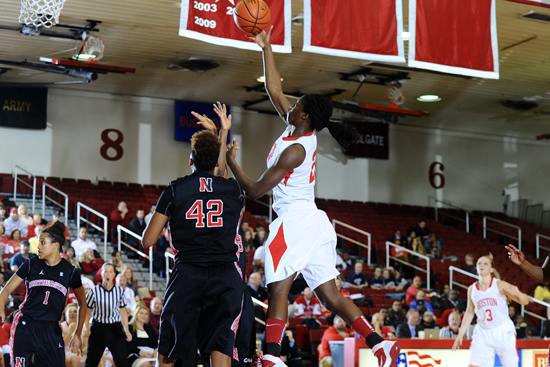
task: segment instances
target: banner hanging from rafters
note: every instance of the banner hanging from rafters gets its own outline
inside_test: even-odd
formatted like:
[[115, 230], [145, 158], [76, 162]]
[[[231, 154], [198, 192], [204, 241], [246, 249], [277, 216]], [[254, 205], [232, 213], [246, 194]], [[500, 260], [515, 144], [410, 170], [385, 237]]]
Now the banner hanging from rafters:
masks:
[[409, 66], [419, 68], [434, 70], [447, 73], [494, 79], [499, 79], [499, 67], [495, 4], [495, 0], [469, 0], [451, 1], [429, 0], [409, 0], [409, 29], [410, 33], [409, 50]]
[[550, 0], [506, 0], [508, 1], [520, 3], [548, 8], [550, 8]]
[[402, 0], [348, 0], [344, 1], [324, 0], [304, 0], [304, 42], [303, 51], [342, 57], [389, 62], [405, 62], [402, 34]]
[[[233, 19], [235, 7], [239, 0], [182, 0], [181, 5], [180, 28], [178, 35], [214, 44], [252, 50], [262, 50], [255, 42], [247, 38], [245, 33], [238, 28]], [[266, 32], [273, 25], [271, 41], [274, 52], [291, 53], [291, 0], [264, 0], [269, 7], [271, 15], [270, 24], [265, 28]]]

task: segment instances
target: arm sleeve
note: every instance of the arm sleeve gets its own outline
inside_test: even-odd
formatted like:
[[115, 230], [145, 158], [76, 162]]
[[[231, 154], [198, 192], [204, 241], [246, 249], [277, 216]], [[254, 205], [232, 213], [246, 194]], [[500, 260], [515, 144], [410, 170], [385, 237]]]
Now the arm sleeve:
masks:
[[19, 267], [16, 273], [17, 276], [24, 280], [26, 279], [29, 273], [30, 269], [30, 258], [29, 258]]
[[171, 206], [174, 196], [174, 189], [176, 181], [172, 181], [166, 187], [161, 194], [157, 203], [155, 211], [166, 216], [171, 217], [172, 210]]

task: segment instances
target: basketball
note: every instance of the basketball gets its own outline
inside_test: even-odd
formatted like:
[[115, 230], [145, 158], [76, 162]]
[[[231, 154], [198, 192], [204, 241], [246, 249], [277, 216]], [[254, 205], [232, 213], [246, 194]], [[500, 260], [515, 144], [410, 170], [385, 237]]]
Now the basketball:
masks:
[[266, 3], [262, 0], [241, 0], [236, 6], [234, 14], [234, 20], [236, 24], [243, 32], [255, 35], [261, 32], [268, 24], [270, 20], [270, 10]]

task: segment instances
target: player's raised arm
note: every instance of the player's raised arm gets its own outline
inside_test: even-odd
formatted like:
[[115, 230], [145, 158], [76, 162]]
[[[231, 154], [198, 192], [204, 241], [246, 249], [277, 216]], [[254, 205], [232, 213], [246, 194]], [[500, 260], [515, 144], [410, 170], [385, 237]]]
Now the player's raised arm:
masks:
[[550, 281], [550, 269], [549, 258], [547, 257], [542, 267], [537, 266], [531, 263], [525, 259], [524, 253], [511, 244], [504, 246], [508, 252], [508, 256], [511, 261], [515, 264], [520, 266], [531, 278], [535, 279], [538, 283], [548, 284]]
[[263, 54], [265, 84], [266, 90], [270, 98], [272, 103], [282, 119], [286, 122], [286, 113], [291, 105], [287, 98], [284, 95], [280, 76], [275, 63], [274, 56], [270, 41], [273, 28], [273, 25], [266, 34], [264, 30], [252, 38], [262, 48]]
[[220, 126], [221, 124], [219, 140], [221, 144], [220, 153], [218, 161], [218, 175], [227, 179], [226, 157], [227, 143], [227, 139], [228, 133], [231, 128], [232, 115], [227, 115], [226, 104], [221, 104], [218, 100], [217, 104], [214, 104], [214, 110], [220, 119]]

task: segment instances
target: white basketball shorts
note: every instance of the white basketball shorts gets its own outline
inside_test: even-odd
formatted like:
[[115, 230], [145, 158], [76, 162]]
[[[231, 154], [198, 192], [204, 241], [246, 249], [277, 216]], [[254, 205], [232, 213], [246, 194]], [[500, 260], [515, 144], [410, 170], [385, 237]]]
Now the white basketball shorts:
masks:
[[511, 320], [508, 320], [500, 326], [492, 329], [484, 329], [478, 325], [475, 326], [470, 349], [469, 364], [480, 367], [494, 367], [495, 354], [498, 354], [503, 367], [517, 367], [519, 362], [518, 353], [516, 347], [516, 337], [515, 328]]
[[325, 212], [317, 209], [314, 203], [296, 203], [287, 206], [284, 211], [269, 227], [270, 232], [266, 244], [266, 251], [265, 272], [267, 284], [283, 280], [297, 273], [301, 273], [312, 290], [324, 283], [337, 277], [339, 273], [335, 268], [336, 258], [336, 234]]

